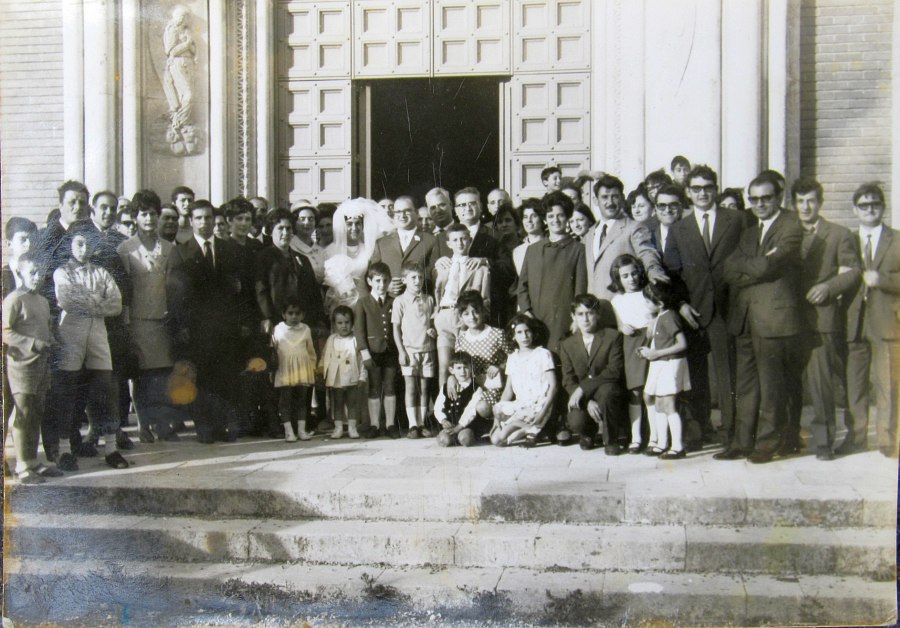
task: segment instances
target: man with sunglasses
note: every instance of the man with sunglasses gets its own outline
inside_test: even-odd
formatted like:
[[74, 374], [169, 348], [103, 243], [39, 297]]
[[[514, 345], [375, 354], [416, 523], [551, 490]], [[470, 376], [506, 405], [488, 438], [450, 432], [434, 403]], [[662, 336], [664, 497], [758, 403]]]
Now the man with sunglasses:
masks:
[[767, 463], [777, 456], [784, 456], [799, 451], [800, 443], [787, 441], [789, 391], [800, 388], [801, 358], [798, 337], [802, 328], [800, 284], [800, 251], [802, 231], [796, 216], [782, 208], [783, 190], [776, 180], [760, 175], [750, 183], [748, 197], [759, 224], [746, 227], [741, 233], [736, 249], [725, 262], [724, 276], [733, 292], [727, 330], [736, 337], [736, 388], [735, 434], [725, 450], [714, 457], [719, 460], [733, 460], [746, 457], [753, 463]]
[[882, 223], [886, 207], [884, 193], [877, 183], [865, 183], [853, 193], [853, 212], [859, 224], [855, 237], [861, 256], [862, 280], [850, 294], [847, 314], [847, 382], [848, 408], [846, 416], [847, 436], [835, 453], [846, 454], [867, 448], [869, 387], [874, 398], [877, 412], [876, 427], [877, 446], [883, 455], [896, 458], [898, 454], [896, 393], [897, 373], [891, 366], [897, 364], [900, 347], [900, 233]]

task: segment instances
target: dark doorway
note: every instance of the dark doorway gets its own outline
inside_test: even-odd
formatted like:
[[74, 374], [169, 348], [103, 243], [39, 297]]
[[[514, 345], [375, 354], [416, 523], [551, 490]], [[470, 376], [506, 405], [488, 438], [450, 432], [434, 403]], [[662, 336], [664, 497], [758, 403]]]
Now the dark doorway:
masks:
[[479, 77], [470, 78], [381, 80], [371, 82], [371, 174], [372, 196], [375, 200], [385, 197], [394, 198], [404, 193], [413, 196], [420, 205], [424, 205], [424, 194], [437, 185], [452, 192], [466, 186], [476, 186], [484, 197], [490, 190], [499, 186], [499, 78]]

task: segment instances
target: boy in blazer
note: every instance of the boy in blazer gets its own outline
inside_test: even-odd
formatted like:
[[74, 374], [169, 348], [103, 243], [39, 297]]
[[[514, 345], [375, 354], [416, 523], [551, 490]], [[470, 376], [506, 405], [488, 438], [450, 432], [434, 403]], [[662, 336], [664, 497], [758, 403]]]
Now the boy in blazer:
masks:
[[897, 372], [892, 369], [900, 343], [900, 233], [882, 223], [886, 206], [883, 192], [878, 184], [868, 183], [859, 187], [853, 194], [853, 212], [859, 223], [855, 238], [861, 254], [862, 280], [851, 293], [847, 316], [847, 336], [848, 344], [847, 377], [848, 410], [846, 418], [848, 432], [845, 440], [838, 449], [839, 455], [867, 447], [869, 387], [870, 382], [877, 411], [877, 446], [883, 455], [896, 458], [898, 453], [896, 396]]

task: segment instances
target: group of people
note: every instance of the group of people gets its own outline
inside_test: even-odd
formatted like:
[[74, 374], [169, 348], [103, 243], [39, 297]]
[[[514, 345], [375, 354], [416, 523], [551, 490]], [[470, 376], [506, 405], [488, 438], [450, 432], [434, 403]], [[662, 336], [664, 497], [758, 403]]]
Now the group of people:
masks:
[[[877, 446], [884, 455], [897, 457], [896, 361], [900, 329], [900, 238], [884, 223], [885, 197], [878, 184], [862, 184], [851, 198], [855, 232], [823, 218], [824, 188], [813, 178], [801, 177], [787, 189], [780, 173], [764, 171], [747, 185], [748, 211], [740, 188], [721, 191], [713, 169], [676, 156], [669, 174], [654, 171], [629, 195], [618, 177], [589, 171], [572, 180], [551, 166], [541, 174], [547, 193], [514, 206], [505, 190], [490, 191], [485, 213], [479, 189], [430, 190], [421, 208], [411, 196], [269, 209], [265, 199], [236, 197], [219, 208], [179, 186], [165, 205], [154, 191], [142, 190], [129, 199], [104, 190], [91, 197], [82, 183], [68, 180], [59, 189], [59, 203], [43, 229], [21, 216], [7, 220], [3, 285], [4, 435], [11, 416], [18, 479], [36, 483], [78, 467], [78, 458], [97, 456], [101, 438], [110, 467], [128, 468], [122, 452], [135, 446], [123, 428], [133, 402], [142, 443], [177, 440], [189, 419], [203, 443], [254, 435], [306, 441], [317, 431], [340, 437], [432, 437], [441, 445], [533, 446], [544, 439], [589, 449], [602, 445], [607, 455], [644, 454], [674, 461], [712, 441], [725, 446], [714, 458], [765, 463], [803, 450], [799, 418], [805, 400], [813, 406], [812, 447], [821, 461], [868, 448], [869, 395], [875, 401]], [[845, 440], [836, 444], [836, 406], [845, 406]], [[719, 408], [720, 425], [713, 426], [713, 405]], [[49, 464], [38, 462], [39, 441]]]

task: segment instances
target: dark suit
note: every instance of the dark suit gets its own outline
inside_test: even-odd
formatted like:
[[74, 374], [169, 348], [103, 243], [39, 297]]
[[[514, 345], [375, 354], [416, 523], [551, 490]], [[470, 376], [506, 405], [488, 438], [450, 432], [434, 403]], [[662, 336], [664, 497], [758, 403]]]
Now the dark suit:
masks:
[[796, 338], [802, 327], [799, 284], [801, 229], [795, 216], [782, 208], [759, 243], [760, 227], [752, 226], [742, 230], [736, 251], [725, 261], [725, 279], [737, 293], [732, 296], [727, 328], [736, 338], [736, 407], [735, 436], [728, 446], [748, 452], [755, 448], [763, 454], [770, 454], [782, 446], [788, 422], [787, 400], [789, 390], [800, 387], [799, 347]]
[[724, 276], [725, 261], [737, 246], [746, 221], [739, 211], [717, 209], [711, 236], [710, 249], [708, 253], [692, 208], [669, 229], [666, 249], [663, 259], [666, 269], [686, 286], [689, 302], [699, 313], [699, 330], [686, 329], [688, 344], [687, 358], [692, 389], [688, 396], [687, 410], [691, 420], [696, 421], [705, 430], [710, 430], [711, 398], [708, 355], [711, 351], [716, 380], [717, 399], [722, 418], [723, 440], [730, 443], [734, 434], [734, 387], [735, 353], [734, 337], [729, 334], [726, 322], [729, 304], [730, 287]]
[[314, 334], [320, 336], [327, 332], [328, 326], [328, 319], [323, 303], [321, 291], [317, 282], [312, 264], [306, 256], [291, 249], [286, 254], [273, 245], [261, 250], [257, 256], [255, 290], [257, 306], [263, 319], [270, 321], [273, 327], [282, 320], [285, 299], [289, 296], [301, 298], [305, 307], [305, 323], [311, 327]]
[[237, 387], [236, 379], [241, 367], [239, 349], [241, 319], [240, 298], [245, 288], [241, 283], [240, 258], [232, 243], [212, 237], [214, 265], [207, 260], [195, 237], [191, 239], [176, 246], [180, 261], [177, 277], [178, 295], [175, 316], [180, 337], [186, 341], [176, 348], [176, 353], [192, 362], [197, 370], [198, 401], [191, 407], [199, 438], [206, 440], [224, 437], [237, 434], [237, 417], [233, 409]]
[[[495, 260], [499, 254], [499, 243], [495, 238], [492, 230], [489, 225], [481, 224], [470, 246], [468, 255], [472, 257], [482, 257], [491, 260]], [[442, 230], [436, 237], [438, 245], [438, 257], [452, 257], [453, 252], [449, 249], [447, 231]]]
[[581, 333], [577, 333], [562, 341], [559, 346], [562, 371], [562, 386], [570, 396], [579, 387], [584, 393], [582, 402], [577, 409], [569, 410], [567, 424], [570, 431], [576, 435], [594, 436], [597, 432], [597, 426], [589, 417], [585, 408], [590, 400], [596, 401], [600, 406], [603, 422], [602, 428], [605, 445], [616, 444], [621, 436], [628, 437], [628, 430], [623, 428], [622, 421], [625, 396], [624, 383], [624, 359], [622, 335], [614, 329], [601, 329], [595, 334], [589, 354], [586, 349]]
[[[897, 443], [896, 371], [892, 372], [892, 354], [895, 362], [900, 342], [900, 232], [883, 225], [881, 235], [874, 251], [871, 267], [867, 269], [861, 257], [862, 269], [878, 271], [880, 285], [869, 289], [860, 281], [849, 294], [846, 328], [848, 341], [847, 376], [848, 412], [846, 418], [849, 440], [865, 445], [868, 427], [869, 382], [871, 384], [877, 410], [877, 443], [879, 447], [888, 448], [896, 455]], [[859, 251], [863, 250], [857, 233], [852, 236]]]
[[[844, 373], [843, 342], [844, 315], [840, 297], [858, 284], [860, 277], [860, 261], [852, 235], [846, 228], [820, 219], [813, 232], [804, 232], [801, 247], [802, 266], [800, 284], [801, 310], [803, 318], [802, 349], [804, 388], [789, 390], [791, 415], [786, 439], [787, 443], [799, 443], [800, 422], [804, 389], [814, 406], [813, 433], [817, 447], [823, 452], [830, 452], [834, 442], [835, 420], [835, 401], [833, 375]], [[813, 305], [805, 298], [810, 289], [822, 284], [828, 288], [828, 300], [818, 305]], [[851, 270], [839, 272], [842, 267]]]
[[411, 261], [416, 263], [424, 272], [426, 281], [430, 281], [434, 262], [440, 257], [436, 238], [432, 235], [424, 232], [417, 227], [406, 251], [402, 250], [399, 236], [396, 232], [383, 236], [377, 240], [371, 263], [380, 261], [386, 263], [390, 269], [392, 277], [401, 277], [401, 269], [404, 263]]
[[385, 297], [383, 304], [379, 306], [375, 298], [370, 294], [365, 294], [360, 296], [354, 306], [355, 320], [354, 330], [357, 341], [357, 345], [360, 351], [367, 350], [371, 353], [383, 353], [389, 351], [396, 352], [393, 336], [391, 318], [392, 300], [390, 296]]

